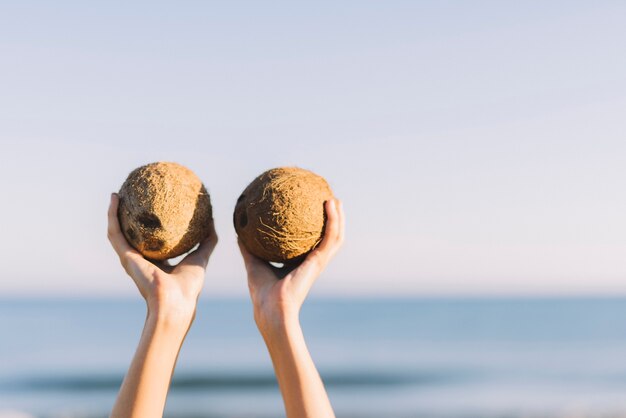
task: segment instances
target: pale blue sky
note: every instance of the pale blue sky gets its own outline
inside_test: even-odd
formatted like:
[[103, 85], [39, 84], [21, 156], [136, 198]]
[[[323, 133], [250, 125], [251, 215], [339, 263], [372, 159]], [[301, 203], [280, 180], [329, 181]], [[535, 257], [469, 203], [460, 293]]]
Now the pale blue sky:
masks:
[[246, 286], [231, 221], [235, 199], [251, 179], [267, 168], [294, 164], [324, 175], [345, 203], [348, 220], [346, 245], [315, 288], [317, 295], [626, 294], [626, 3], [615, 1], [490, 2], [390, 1], [242, 2], [141, 2], [17, 1], [0, 3], [0, 185], [4, 193], [0, 213], [2, 267], [0, 295], [132, 295], [135, 289], [124, 276], [105, 237], [107, 199], [135, 166], [158, 160], [176, 161], [195, 170], [211, 192], [220, 241], [208, 271], [205, 295], [245, 295]]

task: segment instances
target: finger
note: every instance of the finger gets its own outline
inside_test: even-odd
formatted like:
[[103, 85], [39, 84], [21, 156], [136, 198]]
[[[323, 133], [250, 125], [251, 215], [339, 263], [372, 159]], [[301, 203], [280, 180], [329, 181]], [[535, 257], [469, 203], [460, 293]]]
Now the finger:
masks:
[[212, 224], [209, 234], [205, 240], [201, 242], [198, 248], [186, 256], [175, 268], [175, 272], [196, 272], [200, 269], [203, 273], [206, 268], [211, 255], [218, 241], [218, 237]]
[[338, 242], [340, 246], [343, 243], [345, 234], [345, 213], [343, 207], [343, 202], [337, 199], [338, 206], [339, 220], [339, 231]]
[[321, 242], [312, 253], [319, 253], [317, 254], [326, 256], [336, 244], [340, 231], [340, 216], [338, 212], [337, 203], [334, 198], [329, 200], [325, 204], [326, 220], [324, 236]]
[[265, 262], [261, 260], [248, 251], [242, 241], [238, 237], [237, 241], [246, 269], [249, 273], [251, 270], [255, 270], [261, 267], [265, 267]]
[[123, 234], [121, 230], [118, 217], [119, 197], [115, 192], [111, 196], [110, 205], [108, 211], [108, 228], [107, 232], [108, 238], [117, 254], [121, 258], [127, 257], [132, 254], [136, 255], [140, 255], [135, 249], [130, 246]]
[[343, 231], [342, 230], [343, 226], [341, 202], [337, 199], [331, 199], [325, 203], [327, 217], [323, 241], [312, 251], [306, 257], [293, 276], [295, 281], [300, 285], [304, 286], [308, 291], [334, 254], [341, 243]]
[[238, 237], [237, 242], [238, 246], [246, 267], [247, 268], [253, 265], [254, 265], [255, 259], [254, 261], [254, 256], [250, 253]]
[[237, 241], [244, 263], [247, 272], [249, 283], [257, 286], [269, 281], [275, 281], [277, 278], [274, 272], [267, 263], [250, 253], [239, 238]]

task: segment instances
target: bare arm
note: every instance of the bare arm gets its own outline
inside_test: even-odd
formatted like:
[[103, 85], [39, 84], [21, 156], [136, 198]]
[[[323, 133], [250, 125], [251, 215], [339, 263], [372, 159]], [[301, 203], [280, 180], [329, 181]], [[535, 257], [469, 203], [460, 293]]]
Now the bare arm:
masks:
[[288, 418], [334, 417], [334, 413], [322, 381], [307, 348], [299, 320], [300, 308], [314, 282], [341, 245], [344, 234], [344, 217], [341, 202], [335, 199], [326, 203], [327, 224], [324, 237], [320, 245], [309, 254], [302, 264], [288, 274], [282, 280], [278, 278], [270, 266], [250, 254], [240, 242], [239, 244], [248, 274], [248, 284], [254, 308], [255, 320], [269, 351], [283, 398]]
[[118, 196], [113, 193], [108, 214], [108, 237], [126, 272], [134, 281], [147, 304], [147, 317], [139, 344], [112, 411], [111, 417], [120, 418], [132, 417], [153, 418], [162, 416], [169, 386], [179, 351], [188, 330], [195, 316], [197, 301], [203, 285], [206, 266], [217, 241], [217, 236], [213, 228], [207, 240], [195, 251], [189, 255], [175, 267], [151, 263], [129, 245], [121, 232], [117, 216]]

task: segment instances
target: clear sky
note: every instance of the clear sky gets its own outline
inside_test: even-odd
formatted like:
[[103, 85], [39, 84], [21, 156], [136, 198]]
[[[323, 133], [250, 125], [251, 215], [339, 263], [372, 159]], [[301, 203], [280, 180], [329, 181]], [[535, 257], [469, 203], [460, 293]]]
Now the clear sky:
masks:
[[626, 294], [626, 4], [622, 1], [352, 1], [104, 2], [24, 0], [0, 3], [0, 260], [0, 295], [134, 295], [106, 239], [106, 212], [110, 191], [117, 191], [130, 170], [156, 160], [176, 161], [196, 171], [211, 193], [220, 241], [209, 267], [204, 295], [244, 295], [247, 290], [231, 220], [236, 197], [257, 174], [274, 166], [297, 165], [324, 175], [345, 204], [348, 225], [344, 248], [315, 287], [318, 295]]

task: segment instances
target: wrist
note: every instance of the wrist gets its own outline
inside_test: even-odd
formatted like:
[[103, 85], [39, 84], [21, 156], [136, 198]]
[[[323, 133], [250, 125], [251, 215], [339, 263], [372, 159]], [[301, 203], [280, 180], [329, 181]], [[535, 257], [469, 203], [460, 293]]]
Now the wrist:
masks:
[[156, 304], [157, 305], [148, 303], [147, 322], [161, 330], [172, 333], [180, 333], [185, 334], [190, 327], [195, 317], [195, 306], [184, 306], [180, 305], [176, 306], [167, 306]]
[[285, 364], [285, 359], [293, 358], [296, 352], [300, 352], [304, 344], [304, 336], [299, 321], [293, 320], [289, 320], [278, 326], [266, 329], [261, 333], [275, 368]]
[[279, 314], [267, 316], [259, 316], [255, 315], [256, 324], [261, 334], [266, 341], [287, 337], [295, 333], [299, 332], [300, 329], [299, 312], [283, 312]]

